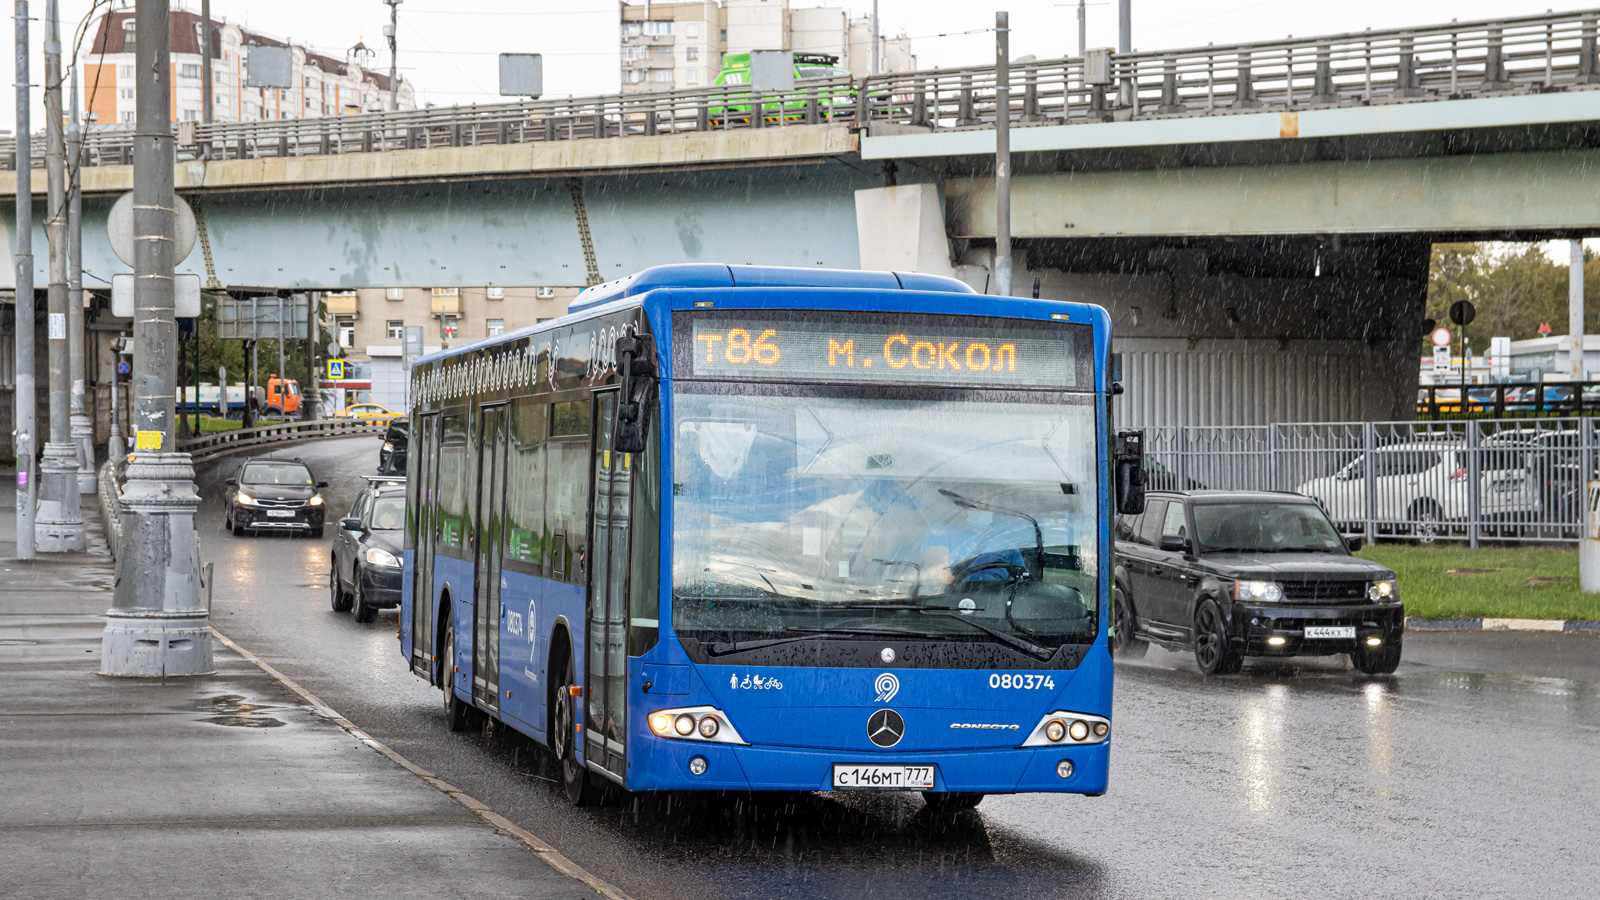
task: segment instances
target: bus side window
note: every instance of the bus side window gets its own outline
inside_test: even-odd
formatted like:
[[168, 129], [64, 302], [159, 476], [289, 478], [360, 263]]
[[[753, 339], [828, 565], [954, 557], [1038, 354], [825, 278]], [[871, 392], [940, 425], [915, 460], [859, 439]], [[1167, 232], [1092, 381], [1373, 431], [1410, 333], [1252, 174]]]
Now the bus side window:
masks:
[[639, 656], [656, 645], [659, 632], [659, 558], [661, 490], [659, 415], [651, 415], [645, 452], [634, 456], [634, 470], [632, 476], [633, 503], [631, 541], [628, 656]]
[[507, 516], [509, 521], [504, 533], [504, 557], [547, 571], [547, 529], [545, 517], [547, 424], [549, 405], [532, 396], [513, 400], [511, 410], [511, 444], [507, 475]]
[[467, 429], [467, 415], [463, 409], [442, 416], [442, 432], [439, 456], [438, 491], [439, 516], [436, 526], [436, 536], [440, 547], [459, 549], [463, 546], [466, 523]]
[[547, 446], [548, 464], [547, 520], [552, 533], [553, 575], [557, 580], [580, 585], [585, 582], [590, 480], [589, 400], [554, 403], [551, 421], [551, 439]]

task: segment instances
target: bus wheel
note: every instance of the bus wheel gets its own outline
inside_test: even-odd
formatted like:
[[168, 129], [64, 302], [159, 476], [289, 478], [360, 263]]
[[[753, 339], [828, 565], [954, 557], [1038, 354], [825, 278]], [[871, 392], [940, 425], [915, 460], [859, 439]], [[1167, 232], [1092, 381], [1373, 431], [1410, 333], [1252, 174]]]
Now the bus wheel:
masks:
[[973, 792], [945, 792], [923, 791], [922, 795], [926, 805], [934, 811], [946, 813], [972, 809], [979, 805], [984, 798], [986, 794]]
[[577, 807], [587, 805], [592, 797], [593, 791], [583, 765], [576, 760], [576, 729], [577, 703], [573, 693], [576, 679], [573, 664], [570, 658], [566, 661], [563, 675], [558, 679], [552, 704], [551, 747], [558, 761], [563, 786], [570, 802]]
[[[453, 732], [466, 731], [469, 725], [470, 711], [468, 705], [456, 696], [453, 688], [455, 651], [455, 634], [453, 622], [447, 621], [446, 625], [444, 646], [445, 652], [442, 672], [446, 721], [448, 729]], [[446, 606], [445, 613], [450, 612]]]

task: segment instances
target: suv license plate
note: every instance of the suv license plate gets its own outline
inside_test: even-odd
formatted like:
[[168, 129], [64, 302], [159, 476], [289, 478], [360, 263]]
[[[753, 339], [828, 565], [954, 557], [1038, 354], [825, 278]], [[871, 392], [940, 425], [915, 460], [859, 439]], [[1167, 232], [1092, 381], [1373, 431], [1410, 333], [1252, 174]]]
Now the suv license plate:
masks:
[[1304, 636], [1309, 639], [1355, 639], [1355, 626], [1307, 626], [1304, 630]]
[[835, 790], [891, 790], [932, 789], [934, 785], [934, 765], [856, 765], [834, 764], [831, 782]]
[[290, 510], [267, 510], [267, 516], [271, 518], [291, 518], [294, 516], [294, 512]]

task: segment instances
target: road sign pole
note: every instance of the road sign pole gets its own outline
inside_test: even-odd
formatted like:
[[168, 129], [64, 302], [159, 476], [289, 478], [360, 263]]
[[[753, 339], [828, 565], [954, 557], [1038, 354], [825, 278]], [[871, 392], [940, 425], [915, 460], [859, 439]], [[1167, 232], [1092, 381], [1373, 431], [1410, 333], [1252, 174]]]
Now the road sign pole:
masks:
[[213, 670], [209, 611], [203, 606], [194, 516], [200, 504], [189, 454], [177, 452], [174, 443], [176, 370], [173, 363], [177, 340], [174, 312], [175, 221], [174, 146], [170, 114], [170, 18], [168, 0], [136, 0], [136, 118], [134, 140], [134, 327], [133, 404], [135, 440], [120, 498], [124, 530], [118, 553], [114, 603], [102, 638], [102, 675], [157, 677], [203, 674]]
[[49, 261], [47, 351], [48, 355], [49, 431], [40, 466], [40, 498], [35, 525], [35, 548], [41, 552], [65, 552], [83, 550], [87, 546], [78, 492], [78, 455], [71, 438], [68, 325], [68, 280], [66, 152], [63, 119], [61, 53], [58, 0], [47, 0], [45, 20], [45, 81], [47, 201], [46, 220]]

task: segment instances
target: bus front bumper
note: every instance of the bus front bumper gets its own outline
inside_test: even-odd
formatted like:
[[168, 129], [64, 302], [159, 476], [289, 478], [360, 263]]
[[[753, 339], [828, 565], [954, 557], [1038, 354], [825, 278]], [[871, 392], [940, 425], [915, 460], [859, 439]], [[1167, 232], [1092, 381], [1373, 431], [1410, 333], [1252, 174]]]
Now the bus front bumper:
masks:
[[[934, 766], [934, 792], [1018, 793], [1045, 792], [1099, 795], [1106, 791], [1109, 765], [1109, 743], [1009, 750], [872, 752], [783, 748], [644, 738], [631, 747], [627, 788], [637, 790], [831, 791], [834, 764]], [[697, 757], [703, 758], [706, 766], [702, 775], [692, 775], [691, 762]], [[1071, 763], [1070, 777], [1058, 775], [1063, 760]]]

